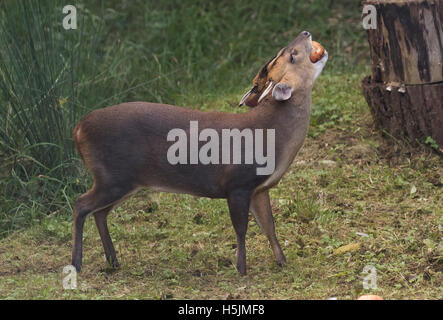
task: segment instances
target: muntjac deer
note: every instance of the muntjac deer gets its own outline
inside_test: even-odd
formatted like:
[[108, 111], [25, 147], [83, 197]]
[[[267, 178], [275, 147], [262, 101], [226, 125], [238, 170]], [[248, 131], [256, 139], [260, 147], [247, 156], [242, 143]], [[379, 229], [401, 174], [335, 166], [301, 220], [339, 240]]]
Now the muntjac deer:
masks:
[[[74, 128], [74, 140], [78, 151], [94, 179], [92, 188], [76, 200], [74, 208], [72, 265], [80, 272], [82, 263], [82, 240], [84, 221], [89, 214], [93, 214], [104, 248], [106, 258], [113, 267], [119, 266], [115, 250], [107, 226], [107, 217], [112, 208], [143, 186], [154, 190], [189, 194], [203, 197], [227, 199], [231, 219], [237, 238], [237, 268], [241, 275], [246, 274], [246, 258], [245, 237], [247, 229], [249, 211], [253, 214], [258, 224], [269, 240], [277, 263], [282, 266], [286, 260], [276, 236], [268, 190], [276, 185], [290, 165], [303, 143], [308, 129], [311, 106], [311, 93], [314, 82], [324, 67], [328, 58], [326, 50], [320, 60], [314, 63], [309, 59], [312, 48], [311, 33], [304, 31], [290, 44], [279, 51], [277, 55], [262, 67], [254, 80], [252, 89], [245, 94], [240, 103], [252, 108], [241, 114], [232, 114], [220, 112], [204, 112], [168, 105], [144, 102], [125, 103], [93, 111], [84, 117]], [[225, 137], [226, 130], [240, 134], [238, 141], [245, 140], [238, 152], [245, 152], [245, 164], [238, 160], [242, 158], [224, 140], [220, 143], [216, 141], [217, 135]], [[252, 148], [258, 158], [262, 150], [267, 150], [268, 167], [263, 169], [264, 161], [252, 160]], [[251, 140], [247, 130], [256, 132], [255, 145], [250, 145]], [[263, 136], [263, 130], [267, 130], [267, 135]], [[222, 160], [218, 162], [220, 153]]]

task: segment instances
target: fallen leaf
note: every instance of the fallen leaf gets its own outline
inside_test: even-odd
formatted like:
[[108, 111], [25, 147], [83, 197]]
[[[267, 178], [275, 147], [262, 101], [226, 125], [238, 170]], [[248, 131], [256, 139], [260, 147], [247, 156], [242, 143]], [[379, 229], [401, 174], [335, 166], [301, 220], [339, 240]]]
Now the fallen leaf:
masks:
[[355, 251], [359, 249], [360, 247], [360, 243], [353, 243], [343, 246], [340, 247], [334, 250], [333, 253], [335, 255], [343, 254], [343, 253]]
[[361, 232], [356, 232], [356, 235], [363, 237], [369, 237], [369, 235], [365, 233]]
[[318, 163], [328, 166], [336, 166], [337, 164], [337, 162], [330, 160], [322, 160]]

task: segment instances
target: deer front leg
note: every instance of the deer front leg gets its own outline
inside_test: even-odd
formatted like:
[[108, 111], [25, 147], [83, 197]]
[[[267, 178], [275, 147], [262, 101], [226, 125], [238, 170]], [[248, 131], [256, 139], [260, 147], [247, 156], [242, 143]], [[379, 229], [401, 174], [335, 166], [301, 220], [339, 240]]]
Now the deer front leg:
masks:
[[253, 195], [251, 199], [250, 210], [254, 216], [258, 224], [263, 232], [267, 237], [269, 241], [275, 257], [276, 261], [279, 266], [283, 266], [286, 262], [286, 259], [279, 243], [276, 236], [274, 223], [268, 189], [257, 194]]
[[241, 275], [246, 275], [246, 254], [245, 239], [248, 223], [249, 206], [250, 198], [250, 192], [240, 191], [236, 192], [231, 192], [228, 198], [228, 203], [230, 214], [231, 220], [236, 233], [237, 239], [237, 269]]

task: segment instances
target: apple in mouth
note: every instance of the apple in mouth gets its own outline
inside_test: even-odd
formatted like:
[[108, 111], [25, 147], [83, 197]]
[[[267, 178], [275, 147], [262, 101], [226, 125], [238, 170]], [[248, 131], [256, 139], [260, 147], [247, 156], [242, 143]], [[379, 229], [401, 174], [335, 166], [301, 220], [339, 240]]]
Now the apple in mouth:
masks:
[[318, 61], [324, 56], [325, 50], [323, 46], [319, 43], [315, 41], [312, 41], [312, 49], [310, 55], [310, 59], [312, 63], [316, 63]]

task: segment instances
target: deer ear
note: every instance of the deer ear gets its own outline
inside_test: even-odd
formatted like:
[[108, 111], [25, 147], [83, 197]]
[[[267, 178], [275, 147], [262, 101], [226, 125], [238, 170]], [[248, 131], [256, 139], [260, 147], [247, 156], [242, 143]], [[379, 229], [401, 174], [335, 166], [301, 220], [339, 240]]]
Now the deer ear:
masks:
[[275, 100], [280, 101], [284, 101], [290, 99], [294, 90], [293, 88], [284, 83], [279, 83], [275, 85], [272, 92], [272, 96], [273, 96]]
[[258, 103], [258, 99], [256, 91], [257, 91], [257, 85], [256, 85], [244, 94], [240, 101], [239, 106], [241, 106], [245, 105], [249, 107], [255, 107]]

